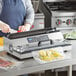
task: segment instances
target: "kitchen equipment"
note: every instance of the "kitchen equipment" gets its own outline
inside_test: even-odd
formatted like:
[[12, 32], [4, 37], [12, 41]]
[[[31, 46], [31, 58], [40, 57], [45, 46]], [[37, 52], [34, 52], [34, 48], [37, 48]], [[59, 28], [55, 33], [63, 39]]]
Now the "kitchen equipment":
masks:
[[69, 29], [67, 28], [73, 28], [71, 27], [76, 28], [76, 0], [41, 0], [40, 3], [40, 7], [45, 16], [45, 25], [46, 29], [48, 27], [54, 28], [53, 27], [60, 28], [63, 29], [61, 28], [67, 29], [65, 28]]
[[4, 37], [4, 49], [10, 54], [17, 57], [17, 58], [21, 59], [28, 58], [32, 57], [32, 56], [31, 52], [36, 51], [38, 51], [42, 49], [46, 49], [56, 47], [61, 47], [59, 46], [63, 47], [65, 53], [66, 52], [71, 52], [71, 44], [69, 42], [65, 41], [61, 32], [55, 29], [49, 29], [51, 28], [47, 29], [43, 29], [34, 31], [22, 32], [10, 34], [7, 35], [7, 37]]
[[33, 30], [44, 29], [44, 14], [42, 13], [36, 13], [35, 15], [34, 24], [33, 22], [34, 28], [30, 29]]
[[39, 4], [41, 0], [31, 0], [34, 10], [35, 14], [34, 24], [33, 22], [34, 28], [30, 30], [33, 30], [44, 29], [44, 15], [40, 10], [39, 8], [40, 4]]

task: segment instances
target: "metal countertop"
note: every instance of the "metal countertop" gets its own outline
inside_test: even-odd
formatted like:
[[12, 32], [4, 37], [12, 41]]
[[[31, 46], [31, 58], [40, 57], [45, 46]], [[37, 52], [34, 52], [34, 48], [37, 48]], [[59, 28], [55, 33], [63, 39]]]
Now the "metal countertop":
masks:
[[67, 60], [63, 60], [55, 62], [48, 63], [44, 64], [40, 64], [33, 59], [33, 58], [25, 60], [24, 63], [23, 62], [20, 66], [9, 70], [9, 69], [5, 71], [6, 70], [0, 70], [0, 76], [15, 76], [25, 74], [36, 72], [44, 70], [55, 69], [68, 66], [73, 65], [75, 65], [76, 63], [76, 41], [74, 40], [70, 41], [72, 42], [72, 48], [73, 46], [72, 50], [73, 48], [72, 53], [72, 59]]

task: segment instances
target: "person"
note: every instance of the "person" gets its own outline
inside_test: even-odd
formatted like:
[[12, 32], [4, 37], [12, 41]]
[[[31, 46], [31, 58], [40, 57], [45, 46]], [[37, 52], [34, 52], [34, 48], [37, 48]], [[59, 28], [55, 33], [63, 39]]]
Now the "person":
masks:
[[30, 29], [34, 21], [34, 10], [32, 5], [31, 0], [0, 0], [0, 37], [6, 36], [8, 32], [9, 34], [11, 28], [12, 29], [17, 30], [21, 32], [30, 31]]
[[0, 0], [0, 36], [6, 36], [6, 34], [10, 32], [10, 28], [11, 29], [17, 30], [21, 32], [29, 31], [34, 21], [34, 10], [32, 5], [31, 0]]

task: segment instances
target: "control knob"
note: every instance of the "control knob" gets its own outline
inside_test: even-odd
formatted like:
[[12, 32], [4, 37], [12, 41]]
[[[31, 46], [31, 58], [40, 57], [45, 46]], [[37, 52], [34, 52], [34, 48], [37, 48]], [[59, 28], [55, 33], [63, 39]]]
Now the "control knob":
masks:
[[73, 25], [74, 23], [76, 26], [76, 19], [74, 19], [73, 21]]
[[67, 19], [66, 24], [69, 25], [73, 22], [72, 21], [71, 19]]
[[58, 20], [57, 18], [56, 25], [60, 25], [62, 22], [59, 18]]

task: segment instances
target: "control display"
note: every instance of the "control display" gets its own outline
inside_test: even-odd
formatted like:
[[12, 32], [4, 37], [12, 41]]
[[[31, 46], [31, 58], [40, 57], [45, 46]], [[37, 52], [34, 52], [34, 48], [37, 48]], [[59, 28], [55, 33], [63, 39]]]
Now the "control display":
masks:
[[27, 38], [27, 39], [29, 43], [36, 42], [49, 40], [48, 35], [43, 35], [43, 36], [31, 37]]

